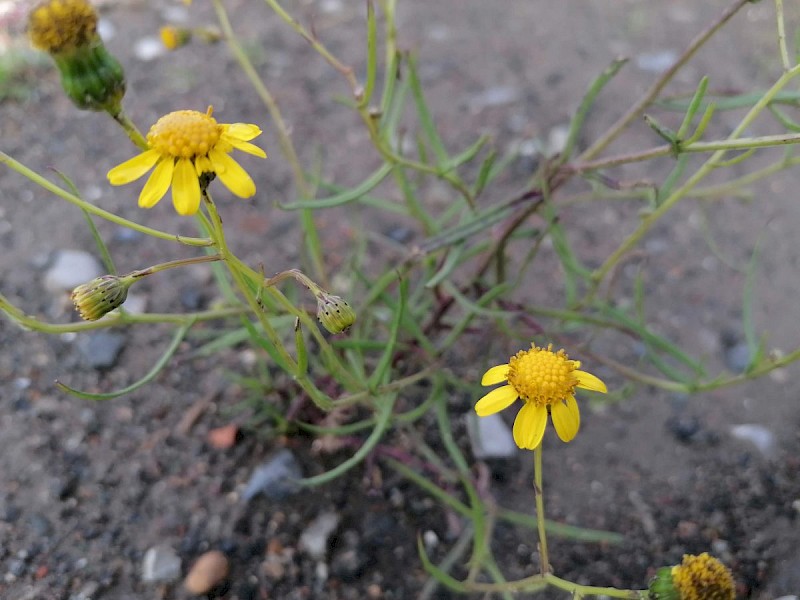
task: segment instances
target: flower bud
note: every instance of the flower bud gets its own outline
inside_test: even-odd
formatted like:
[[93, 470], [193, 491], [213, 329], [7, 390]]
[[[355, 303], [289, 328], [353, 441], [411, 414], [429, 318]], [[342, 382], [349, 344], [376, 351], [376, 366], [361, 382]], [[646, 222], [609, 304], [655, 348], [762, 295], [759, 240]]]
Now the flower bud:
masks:
[[354, 311], [346, 301], [341, 297], [329, 294], [321, 291], [317, 295], [317, 318], [326, 330], [333, 334], [341, 333], [348, 329], [356, 321], [356, 315]]
[[97, 32], [97, 15], [92, 5], [85, 0], [48, 0], [35, 7], [29, 14], [28, 33], [33, 46], [49, 53], [60, 72], [62, 86], [66, 94], [79, 109], [104, 110], [113, 115], [119, 114], [125, 89], [124, 73], [120, 64], [106, 49]]
[[73, 303], [83, 319], [89, 321], [96, 321], [111, 311], [123, 304], [127, 297], [128, 289], [135, 279], [131, 277], [122, 277], [111, 275], [105, 275], [80, 285], [73, 290], [71, 297]]
[[172, 51], [188, 44], [192, 36], [192, 31], [188, 29], [171, 26], [165, 26], [160, 28], [159, 34], [164, 47]]
[[727, 568], [718, 560], [707, 553], [698, 556], [692, 555], [684, 555], [681, 565], [660, 568], [649, 587], [649, 597], [653, 600], [735, 600], [735, 586], [731, 575]]

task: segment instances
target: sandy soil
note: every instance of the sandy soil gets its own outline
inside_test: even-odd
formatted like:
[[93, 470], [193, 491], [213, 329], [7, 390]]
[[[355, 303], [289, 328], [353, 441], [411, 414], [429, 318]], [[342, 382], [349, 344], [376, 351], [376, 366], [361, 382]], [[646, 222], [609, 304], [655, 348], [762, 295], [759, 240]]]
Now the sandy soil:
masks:
[[[239, 499], [253, 470], [284, 446], [292, 450], [307, 474], [320, 473], [348, 455], [314, 456], [308, 435], [284, 437], [248, 428], [241, 407], [249, 393], [230, 373], [253, 375], [252, 353], [239, 349], [208, 359], [193, 353], [201, 338], [183, 344], [172, 367], [141, 391], [104, 404], [69, 398], [52, 385], [56, 378], [80, 389], [106, 391], [125, 386], [146, 372], [170, 337], [166, 328], [124, 329], [124, 349], [113, 369], [88, 368], [75, 336], [53, 337], [22, 331], [5, 319], [0, 322], [0, 597], [138, 599], [187, 597], [178, 585], [146, 585], [140, 576], [142, 556], [154, 544], [171, 544], [186, 567], [206, 549], [221, 549], [231, 560], [230, 582], [213, 593], [224, 599], [418, 597], [427, 579], [416, 557], [416, 534], [435, 533], [434, 559], [440, 560], [452, 546], [453, 517], [378, 462], [328, 486], [284, 500]], [[551, 559], [557, 574], [585, 584], [644, 587], [656, 566], [677, 563], [684, 552], [712, 551], [732, 568], [741, 597], [770, 598], [800, 592], [797, 506], [800, 490], [798, 386], [793, 368], [738, 387], [683, 398], [639, 386], [605, 404], [585, 404], [582, 434], [569, 446], [548, 435], [544, 477], [548, 517], [565, 523], [623, 533], [621, 545], [603, 545], [551, 538]], [[657, 76], [653, 69], [685, 46], [728, 3], [723, 1], [509, 0], [498, 4], [468, 0], [400, 0], [401, 46], [417, 51], [424, 84], [443, 137], [450, 148], [463, 148], [484, 132], [502, 154], [530, 140], [545, 140], [567, 122], [589, 81], [619, 55], [633, 59], [601, 97], [586, 126], [585, 141], [604, 131]], [[725, 370], [741, 340], [744, 272], [757, 243], [760, 250], [753, 318], [769, 349], [791, 350], [799, 338], [796, 269], [800, 252], [793, 235], [800, 223], [791, 170], [754, 187], [753, 201], [685, 202], [646, 237], [637, 256], [618, 275], [618, 303], [630, 302], [634, 279], [641, 273], [648, 293], [647, 318], [652, 327], [706, 362], [710, 374]], [[223, 46], [193, 46], [149, 61], [137, 59], [135, 45], [181, 11], [179, 3], [139, 2], [107, 3], [102, 14], [114, 31], [107, 44], [123, 60], [129, 80], [128, 111], [143, 125], [174, 109], [213, 106], [220, 120], [264, 123], [268, 167], [243, 159], [260, 189], [254, 202], [221, 201], [223, 216], [239, 256], [270, 271], [299, 265], [295, 215], [276, 210], [274, 202], [292, 200], [291, 176], [261, 105]], [[107, 170], [132, 155], [130, 144], [103, 115], [76, 112], [61, 93], [55, 72], [46, 65], [29, 72], [29, 98], [0, 102], [1, 149], [40, 171], [52, 167], [69, 175], [88, 199], [123, 216], [192, 236], [195, 227], [172, 212], [167, 202], [144, 214], [136, 206], [137, 187], [112, 188], [104, 182]], [[343, 185], [358, 182], [378, 164], [362, 129], [334, 97], [348, 91], [338, 75], [257, 2], [231, 1], [228, 8], [260, 71], [277, 93], [304, 161], [322, 158], [324, 176]], [[46, 291], [41, 278], [48, 255], [63, 248], [94, 250], [81, 214], [3, 167], [0, 171], [0, 290], [28, 313], [61, 323], [74, 318], [64, 300]], [[669, 88], [674, 93], [690, 92], [705, 73], [714, 90], [737, 91], [765, 87], [780, 74], [771, 2], [748, 5]], [[613, 200], [565, 207], [562, 217], [581, 260], [594, 267], [636, 226], [638, 204]], [[363, 2], [287, 2], [343, 60], [362, 70]], [[215, 300], [206, 271], [192, 269], [142, 287], [149, 310], [176, 311]], [[128, 236], [109, 223], [98, 224], [122, 272], [175, 256], [172, 244]], [[490, 491], [510, 507], [532, 513], [531, 456], [522, 454], [494, 468]], [[531, 531], [498, 525], [493, 549], [509, 579], [535, 573], [535, 539]], [[448, 368], [477, 383], [481, 370], [514, 349], [497, 340], [487, 356], [486, 331], [469, 339]], [[321, 214], [331, 265], [340, 265], [358, 223], [350, 207]], [[311, 521], [326, 511], [340, 517], [321, 562], [299, 549], [298, 540]], [[548, 252], [523, 293], [543, 303], [559, 302], [554, 259]], [[595, 353], [629, 364], [642, 360], [638, 343], [605, 333], [592, 343]], [[495, 201], [523, 187], [533, 162], [522, 156], [485, 201]], [[613, 173], [620, 180], [660, 180], [671, 165], [669, 159]], [[208, 445], [208, 431], [234, 422], [243, 430], [235, 447], [220, 451]], [[740, 424], [761, 424], [773, 437], [767, 453], [731, 433]], [[475, 398], [458, 394], [449, 406], [458, 438], [466, 447], [465, 420]], [[642, 122], [611, 151], [647, 148], [660, 142]], [[193, 26], [214, 22], [210, 7], [198, 0], [185, 15]], [[385, 239], [409, 224], [384, 218], [373, 224], [375, 238]], [[619, 391], [626, 382], [588, 356], [584, 362]], [[740, 114], [718, 115], [708, 135], [725, 135]], [[739, 175], [779, 156], [766, 150], [734, 171]], [[419, 435], [436, 437], [434, 419], [424, 422]], [[679, 125], [679, 114], [658, 112], [667, 125]], [[268, 401], [287, 402], [278, 382]], [[753, 134], [775, 133], [775, 126], [765, 120]], [[431, 183], [430, 197], [447, 202], [440, 187]], [[199, 416], [190, 428], [181, 425], [192, 410]], [[428, 598], [450, 598], [446, 589], [434, 589]], [[403, 235], [418, 241], [422, 234], [412, 229]]]

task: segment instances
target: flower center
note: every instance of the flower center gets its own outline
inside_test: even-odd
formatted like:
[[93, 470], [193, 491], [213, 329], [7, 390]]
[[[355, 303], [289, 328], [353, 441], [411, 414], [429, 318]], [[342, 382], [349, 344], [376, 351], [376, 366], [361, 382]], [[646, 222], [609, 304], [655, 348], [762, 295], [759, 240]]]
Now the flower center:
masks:
[[207, 114], [190, 110], [183, 110], [170, 113], [160, 118], [151, 128], [147, 136], [149, 145], [163, 155], [179, 158], [194, 158], [207, 155], [220, 139], [220, 127], [214, 118]]
[[523, 400], [535, 402], [538, 406], [546, 406], [562, 400], [572, 395], [578, 382], [576, 378], [572, 373], [577, 367], [575, 361], [570, 360], [564, 350], [552, 352], [552, 344], [545, 349], [532, 346], [530, 350], [519, 352], [509, 360], [508, 382]]
[[34, 46], [44, 51], [57, 53], [77, 48], [85, 45], [94, 40], [96, 36], [97, 16], [92, 6], [84, 0], [52, 0], [36, 7], [30, 12], [28, 27], [29, 36]]

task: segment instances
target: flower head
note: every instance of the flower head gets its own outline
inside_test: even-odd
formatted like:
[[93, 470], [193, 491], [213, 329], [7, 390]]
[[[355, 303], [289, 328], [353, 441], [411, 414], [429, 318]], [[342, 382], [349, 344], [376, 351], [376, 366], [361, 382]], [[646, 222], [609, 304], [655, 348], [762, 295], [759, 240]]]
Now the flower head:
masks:
[[28, 33], [32, 44], [38, 49], [55, 54], [75, 49], [95, 42], [99, 39], [96, 31], [98, 18], [94, 9], [90, 3], [84, 0], [49, 0], [36, 6], [29, 14]]
[[188, 29], [175, 27], [170, 25], [161, 27], [159, 33], [162, 43], [167, 50], [175, 50], [189, 43], [193, 33]]
[[734, 600], [736, 595], [734, 581], [728, 569], [718, 560], [707, 553], [699, 555], [684, 555], [681, 565], [661, 568], [649, 587], [650, 596], [655, 600]]
[[73, 303], [83, 319], [89, 321], [96, 321], [109, 312], [117, 308], [125, 302], [130, 285], [134, 282], [134, 277], [128, 276], [105, 275], [80, 285], [73, 290], [71, 297]]
[[256, 190], [254, 182], [244, 169], [228, 155], [235, 149], [263, 158], [267, 156], [262, 149], [248, 142], [261, 134], [261, 129], [255, 125], [242, 123], [220, 124], [211, 116], [213, 108], [209, 107], [207, 113], [190, 110], [183, 110], [170, 113], [160, 118], [151, 128], [147, 136], [149, 150], [115, 167], [108, 172], [108, 179], [112, 185], [122, 185], [138, 179], [153, 168], [151, 174], [139, 196], [139, 207], [149, 208], [157, 204], [171, 186], [173, 203], [177, 212], [182, 215], [192, 215], [198, 211], [201, 195], [201, 186], [206, 187], [216, 174], [229, 190], [238, 197], [245, 198], [253, 196]]
[[580, 412], [573, 393], [577, 387], [605, 393], [607, 389], [604, 383], [592, 374], [579, 370], [580, 361], [570, 360], [564, 350], [554, 352], [550, 344], [546, 349], [532, 345], [530, 350], [520, 351], [505, 364], [493, 367], [484, 374], [481, 383], [485, 386], [506, 382], [504, 386], [492, 390], [477, 402], [475, 409], [479, 416], [487, 416], [507, 408], [519, 398], [524, 402], [514, 422], [513, 431], [514, 440], [521, 449], [536, 449], [542, 441], [549, 412], [559, 438], [565, 442], [571, 441], [577, 433], [580, 425]]
[[356, 316], [355, 312], [343, 298], [321, 291], [317, 296], [317, 318], [327, 331], [334, 334], [341, 333], [350, 328], [356, 320]]
[[114, 116], [119, 115], [126, 85], [123, 68], [117, 59], [108, 52], [97, 32], [97, 15], [92, 5], [84, 0], [48, 0], [38, 5], [28, 14], [28, 34], [33, 45], [51, 55], [60, 73], [62, 86], [66, 94], [78, 108], [86, 110], [105, 110]]

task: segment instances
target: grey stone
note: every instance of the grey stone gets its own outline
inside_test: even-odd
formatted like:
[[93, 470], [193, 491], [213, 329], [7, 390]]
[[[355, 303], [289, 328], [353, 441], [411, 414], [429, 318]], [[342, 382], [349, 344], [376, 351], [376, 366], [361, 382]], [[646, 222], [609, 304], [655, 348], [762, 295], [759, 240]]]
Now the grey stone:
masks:
[[79, 350], [85, 359], [88, 365], [96, 369], [105, 369], [113, 367], [117, 360], [128, 338], [124, 334], [102, 330], [83, 335], [78, 337], [77, 345]]
[[292, 452], [287, 449], [282, 449], [269, 460], [255, 469], [250, 478], [241, 497], [247, 502], [260, 493], [273, 500], [281, 500], [300, 492], [301, 486], [298, 481], [303, 478], [303, 473], [300, 465]]
[[742, 424], [731, 427], [730, 432], [733, 437], [753, 444], [765, 458], [770, 458], [775, 454], [776, 444], [775, 436], [772, 431], [763, 425], [755, 424]]
[[70, 291], [77, 286], [87, 282], [103, 274], [103, 268], [100, 262], [92, 255], [80, 250], [63, 249], [54, 254], [43, 278], [43, 285], [48, 291], [54, 294]]
[[474, 456], [480, 460], [489, 459], [508, 459], [516, 456], [518, 452], [512, 433], [499, 414], [494, 414], [484, 417], [479, 417], [470, 411], [467, 422], [469, 438]]
[[316, 517], [306, 528], [301, 534], [299, 542], [299, 546], [303, 549], [313, 558], [317, 560], [322, 560], [325, 556], [330, 536], [336, 529], [340, 521], [340, 516], [334, 512], [325, 512]]
[[142, 563], [142, 580], [147, 583], [164, 583], [177, 580], [181, 575], [181, 560], [172, 547], [166, 544], [161, 544], [148, 549], [144, 556]]

